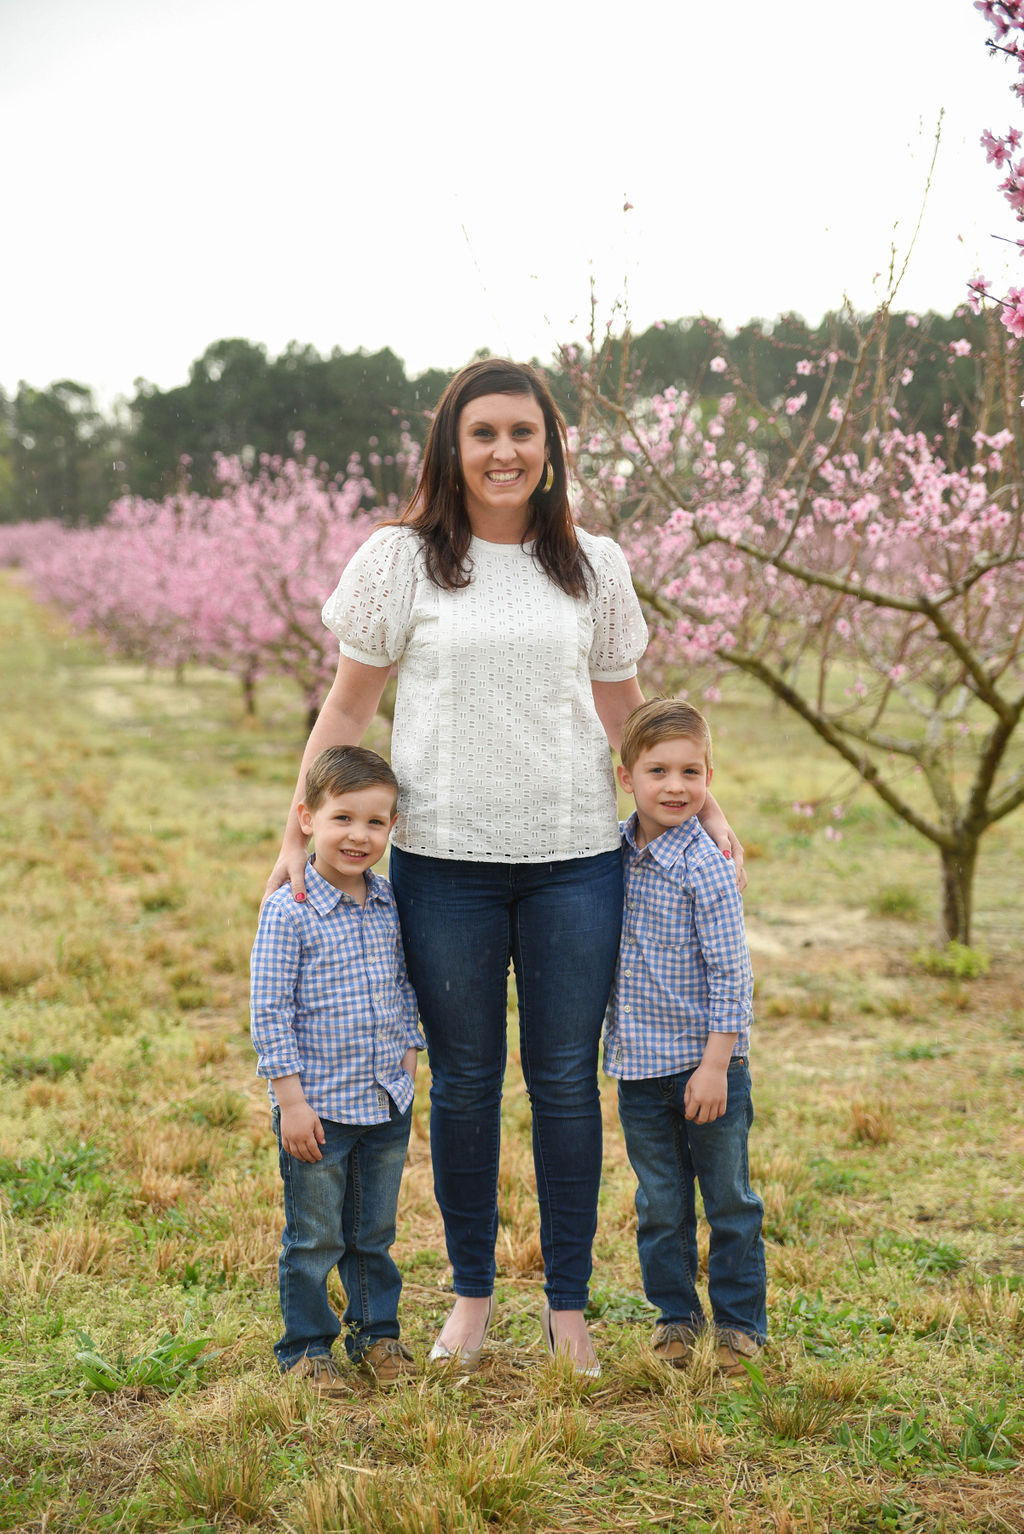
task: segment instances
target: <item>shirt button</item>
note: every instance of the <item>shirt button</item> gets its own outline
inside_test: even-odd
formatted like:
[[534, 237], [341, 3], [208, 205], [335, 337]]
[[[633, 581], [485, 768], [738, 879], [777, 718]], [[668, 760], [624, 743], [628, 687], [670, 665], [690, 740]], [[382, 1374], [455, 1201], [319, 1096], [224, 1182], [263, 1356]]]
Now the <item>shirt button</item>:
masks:
[[627, 977], [631, 977], [632, 973], [632, 968], [628, 968], [624, 970], [624, 975]]

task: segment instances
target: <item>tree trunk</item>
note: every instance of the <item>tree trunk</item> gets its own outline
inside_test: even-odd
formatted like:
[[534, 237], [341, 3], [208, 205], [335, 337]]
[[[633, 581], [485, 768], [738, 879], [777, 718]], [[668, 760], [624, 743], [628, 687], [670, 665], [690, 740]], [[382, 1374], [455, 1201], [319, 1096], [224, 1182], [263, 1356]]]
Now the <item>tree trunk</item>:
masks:
[[242, 675], [241, 682], [245, 712], [247, 716], [255, 717], [256, 713], [256, 683], [255, 674], [247, 669]]
[[956, 941], [966, 946], [970, 944], [971, 932], [973, 885], [978, 849], [976, 837], [955, 849], [942, 851], [943, 929], [947, 941]]

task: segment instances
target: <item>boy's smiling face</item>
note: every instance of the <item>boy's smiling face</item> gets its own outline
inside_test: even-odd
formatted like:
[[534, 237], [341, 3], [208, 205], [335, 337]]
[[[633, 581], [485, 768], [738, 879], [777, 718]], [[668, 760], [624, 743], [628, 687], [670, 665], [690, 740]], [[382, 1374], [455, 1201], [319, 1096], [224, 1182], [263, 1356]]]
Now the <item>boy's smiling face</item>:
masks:
[[315, 838], [315, 866], [318, 873], [336, 887], [359, 898], [365, 885], [364, 874], [383, 856], [395, 817], [394, 791], [386, 785], [372, 785], [365, 788], [327, 796], [315, 810], [311, 810], [302, 802], [297, 809], [303, 834]]
[[703, 743], [684, 736], [677, 736], [654, 744], [640, 753], [630, 770], [620, 766], [617, 770], [620, 783], [635, 799], [642, 842], [647, 844], [666, 831], [689, 820], [703, 808], [712, 776]]

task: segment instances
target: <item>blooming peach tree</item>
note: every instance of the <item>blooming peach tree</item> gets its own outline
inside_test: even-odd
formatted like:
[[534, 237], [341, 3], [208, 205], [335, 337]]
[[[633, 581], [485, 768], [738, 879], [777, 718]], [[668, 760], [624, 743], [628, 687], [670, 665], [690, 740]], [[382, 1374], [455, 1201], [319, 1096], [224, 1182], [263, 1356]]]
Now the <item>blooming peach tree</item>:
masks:
[[[684, 669], [698, 664], [751, 675], [806, 722], [902, 820], [935, 845], [941, 859], [943, 928], [949, 938], [969, 943], [976, 862], [983, 832], [1024, 802], [1024, 773], [1012, 748], [1024, 706], [1024, 539], [1022, 535], [1018, 365], [1008, 333], [989, 313], [984, 351], [974, 359], [984, 405], [971, 441], [960, 441], [957, 409], [950, 407], [944, 437], [931, 440], [902, 419], [901, 406], [914, 353], [925, 343], [915, 317], [896, 322], [885, 308], [860, 330], [857, 350], [796, 358], [790, 387], [780, 400], [755, 400], [719, 336], [710, 368], [723, 395], [706, 386], [644, 397], [620, 337], [614, 378], [607, 365], [610, 348], [565, 353], [582, 406], [576, 449], [581, 519], [622, 543], [653, 628], [647, 665], [662, 685], [674, 686]], [[806, 403], [811, 379], [817, 403]]]

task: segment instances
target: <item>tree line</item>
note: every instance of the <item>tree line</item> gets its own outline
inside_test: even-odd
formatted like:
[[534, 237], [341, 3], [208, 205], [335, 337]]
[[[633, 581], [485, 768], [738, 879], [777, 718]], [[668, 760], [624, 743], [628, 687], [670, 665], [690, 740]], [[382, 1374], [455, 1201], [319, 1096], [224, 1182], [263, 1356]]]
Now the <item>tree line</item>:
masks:
[[[412, 377], [392, 350], [319, 353], [314, 347], [293, 342], [276, 358], [261, 344], [236, 338], [215, 341], [191, 364], [186, 384], [166, 390], [140, 378], [132, 399], [105, 414], [89, 385], [65, 378], [42, 389], [22, 382], [11, 397], [0, 390], [0, 523], [14, 523], [51, 518], [74, 527], [101, 523], [112, 503], [125, 494], [159, 498], [188, 483], [202, 492], [214, 488], [218, 453], [256, 463], [262, 455], [288, 457], [301, 433], [306, 451], [338, 474], [357, 459], [383, 503], [401, 489], [402, 438], [424, 441], [431, 412], [450, 375], [436, 368]], [[908, 379], [901, 392], [902, 426], [942, 440], [955, 460], [960, 450], [948, 437], [969, 442], [983, 393], [979, 371], [984, 337], [980, 317], [961, 309], [955, 316], [896, 314], [876, 349], [899, 346]], [[815, 328], [793, 313], [769, 323], [753, 319], [726, 339], [759, 401], [779, 405], [792, 389], [801, 359], [835, 354], [836, 383], [852, 376], [865, 323], [851, 313], [829, 314]], [[710, 366], [720, 346], [719, 333], [703, 319], [690, 317], [651, 326], [624, 348], [616, 341], [606, 349], [609, 370], [629, 373], [631, 388], [648, 396], [676, 387], [706, 398], [711, 409], [728, 385]], [[559, 357], [544, 369], [570, 424], [578, 422], [580, 409], [571, 369]], [[822, 374], [800, 379], [813, 409], [823, 388]]]

